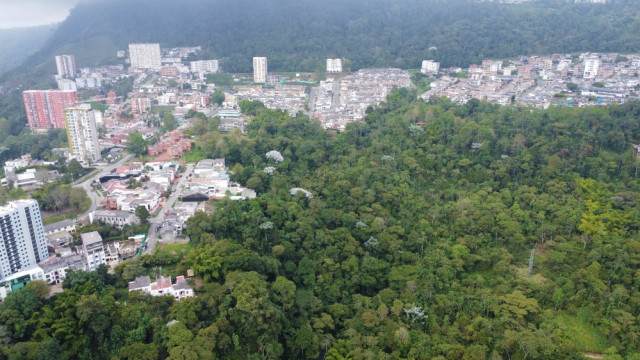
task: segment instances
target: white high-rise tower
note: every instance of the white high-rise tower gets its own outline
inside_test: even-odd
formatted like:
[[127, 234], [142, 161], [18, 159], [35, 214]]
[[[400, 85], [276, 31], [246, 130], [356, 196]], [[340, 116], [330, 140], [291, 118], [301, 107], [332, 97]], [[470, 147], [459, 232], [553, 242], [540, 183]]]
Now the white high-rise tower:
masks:
[[48, 258], [49, 254], [47, 249], [40, 209], [36, 200], [29, 199], [12, 201], [5, 206], [0, 207], [0, 281], [9, 276], [36, 264]]
[[585, 79], [589, 79], [594, 78], [597, 76], [599, 69], [600, 64], [600, 60], [596, 58], [591, 58], [589, 59], [585, 59], [584, 64], [584, 69], [583, 76]]
[[254, 82], [255, 83], [266, 83], [267, 71], [267, 57], [253, 57]]
[[159, 70], [161, 67], [161, 58], [160, 47], [158, 43], [151, 43], [145, 44], [137, 43], [129, 44], [129, 51], [131, 68], [136, 69], [144, 69]]
[[100, 160], [101, 156], [98, 144], [98, 135], [94, 111], [89, 104], [83, 104], [78, 106], [65, 109], [64, 113], [69, 144], [71, 155], [80, 161], [85, 167]]
[[75, 59], [74, 55], [60, 55], [55, 57], [56, 64], [58, 76], [68, 78], [75, 77], [76, 73], [76, 66]]
[[342, 62], [340, 58], [336, 59], [327, 59], [327, 73], [341, 73], [342, 71]]

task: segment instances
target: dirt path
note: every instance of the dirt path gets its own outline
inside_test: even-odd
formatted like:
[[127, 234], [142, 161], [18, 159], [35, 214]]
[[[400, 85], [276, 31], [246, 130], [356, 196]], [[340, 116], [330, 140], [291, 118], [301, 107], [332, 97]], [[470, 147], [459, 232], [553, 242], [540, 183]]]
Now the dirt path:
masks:
[[586, 358], [591, 359], [602, 360], [603, 358], [604, 357], [600, 354], [585, 352], [583, 352], [583, 354]]

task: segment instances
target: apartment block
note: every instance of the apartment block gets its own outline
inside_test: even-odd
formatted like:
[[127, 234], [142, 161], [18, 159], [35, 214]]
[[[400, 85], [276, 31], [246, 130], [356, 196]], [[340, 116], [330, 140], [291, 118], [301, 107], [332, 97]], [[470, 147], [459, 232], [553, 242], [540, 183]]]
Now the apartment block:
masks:
[[131, 99], [131, 109], [132, 113], [137, 114], [141, 114], [146, 113], [150, 110], [151, 106], [151, 101], [149, 98], [143, 97], [135, 97]]
[[83, 104], [78, 106], [65, 109], [64, 111], [68, 140], [71, 156], [75, 158], [85, 166], [88, 166], [100, 160], [101, 156], [98, 141], [98, 135], [94, 110], [92, 110], [90, 104]]
[[58, 76], [68, 78], [75, 77], [76, 73], [76, 66], [75, 59], [74, 55], [60, 55], [55, 57], [56, 67]]
[[56, 81], [58, 86], [59, 91], [60, 90], [67, 91], [73, 91], [77, 90], [77, 86], [75, 81], [69, 79], [63, 78], [58, 77]]
[[584, 64], [584, 68], [583, 77], [587, 79], [591, 79], [596, 77], [597, 76], [601, 61], [598, 59], [591, 58], [589, 59], [585, 59]]
[[23, 92], [23, 99], [29, 127], [35, 129], [65, 128], [64, 109], [75, 106], [78, 101], [77, 91], [71, 90], [28, 90]]
[[36, 200], [28, 199], [9, 202], [6, 206], [0, 207], [0, 279], [4, 280], [8, 276], [12, 275], [31, 267], [36, 266], [38, 262], [48, 258], [49, 254], [47, 249], [40, 209]]
[[219, 65], [218, 60], [204, 60], [200, 61], [191, 61], [190, 68], [192, 73], [217, 73], [219, 70]]
[[254, 79], [254, 83], [266, 83], [267, 73], [268, 69], [267, 62], [267, 57], [254, 57], [253, 60]]
[[135, 70], [140, 69], [160, 70], [161, 66], [161, 55], [159, 43], [133, 43], [129, 45], [129, 51], [131, 68]]
[[341, 73], [342, 71], [342, 63], [341, 59], [327, 59], [327, 73]]
[[421, 68], [421, 72], [424, 74], [437, 74], [439, 71], [440, 67], [440, 63], [432, 60], [423, 60]]
[[105, 252], [101, 236], [97, 231], [93, 231], [85, 234], [81, 234], [83, 252], [85, 256], [87, 264], [87, 268], [89, 271], [97, 269], [101, 264], [105, 264], [106, 262]]

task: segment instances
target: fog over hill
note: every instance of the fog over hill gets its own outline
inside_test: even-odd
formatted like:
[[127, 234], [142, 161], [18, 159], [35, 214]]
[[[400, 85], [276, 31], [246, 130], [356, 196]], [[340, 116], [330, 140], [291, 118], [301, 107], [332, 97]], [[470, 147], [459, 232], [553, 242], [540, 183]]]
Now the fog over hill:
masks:
[[44, 26], [4, 29], [0, 29], [0, 57], [0, 74], [13, 69], [21, 65], [28, 57], [32, 55], [53, 35], [57, 25], [44, 25]]

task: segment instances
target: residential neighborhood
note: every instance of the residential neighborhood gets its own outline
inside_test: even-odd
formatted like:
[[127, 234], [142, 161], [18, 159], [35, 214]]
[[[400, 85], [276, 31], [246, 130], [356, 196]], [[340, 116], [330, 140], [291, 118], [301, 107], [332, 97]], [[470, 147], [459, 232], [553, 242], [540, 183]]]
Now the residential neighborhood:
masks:
[[[142, 254], [151, 254], [158, 245], [189, 241], [185, 233], [186, 222], [199, 211], [212, 212], [216, 200], [228, 199], [239, 201], [256, 198], [256, 192], [232, 180], [229, 165], [224, 158], [204, 158], [188, 163], [184, 159], [194, 148], [192, 129], [197, 114], [217, 118], [220, 134], [246, 133], [252, 117], [242, 114], [240, 101], [260, 101], [267, 108], [285, 111], [292, 115], [302, 112], [319, 121], [328, 130], [344, 130], [348, 123], [363, 120], [369, 107], [382, 103], [394, 88], [415, 88], [411, 77], [417, 72], [394, 68], [362, 69], [352, 73], [344, 73], [342, 59], [327, 59], [327, 77], [315, 78], [313, 74], [277, 74], [268, 72], [267, 57], [257, 58], [253, 84], [249, 75], [233, 75], [234, 85], [220, 87], [208, 80], [210, 75], [220, 74], [224, 67], [216, 60], [186, 61], [188, 57], [202, 51], [200, 47], [163, 49], [156, 44], [130, 44], [130, 66], [99, 66], [76, 69], [72, 54], [57, 57], [59, 90], [25, 93], [25, 105], [35, 132], [54, 127], [68, 127], [69, 148], [51, 149], [58, 162], [35, 160], [26, 155], [5, 162], [2, 186], [34, 191], [57, 181], [62, 175], [50, 168], [76, 160], [91, 172], [75, 186], [86, 189], [92, 205], [82, 216], [43, 225], [41, 243], [49, 255], [31, 259], [28, 265], [4, 276], [1, 296], [31, 280], [43, 280], [52, 285], [60, 284], [69, 270], [94, 270], [104, 264], [112, 271], [118, 264]], [[417, 71], [429, 79], [429, 89], [420, 95], [425, 102], [447, 96], [452, 102], [463, 103], [475, 99], [503, 105], [517, 104], [539, 108], [554, 106], [599, 106], [624, 102], [638, 97], [640, 56], [611, 53], [523, 55], [515, 59], [486, 60], [463, 68], [442, 68], [435, 60], [424, 60]], [[149, 276], [139, 277], [129, 283], [129, 291], [142, 291], [154, 296], [169, 294], [177, 300], [195, 295], [181, 274], [173, 284], [171, 278], [159, 276], [154, 283]], [[117, 232], [148, 225], [148, 231], [115, 241], [107, 241], [96, 231], [76, 234], [77, 229], [87, 225], [107, 225]], [[93, 95], [87, 100], [103, 104], [97, 108], [82, 104], [72, 92], [117, 84], [124, 81], [132, 81], [131, 92], [119, 94], [112, 89], [102, 95]], [[32, 100], [37, 96], [56, 106], [75, 101], [67, 110], [42, 116], [38, 110], [43, 103]], [[139, 155], [124, 156], [132, 133], [138, 134], [147, 144]], [[224, 99], [218, 103], [211, 101], [214, 91], [222, 93]], [[291, 189], [293, 194], [305, 189]]]

